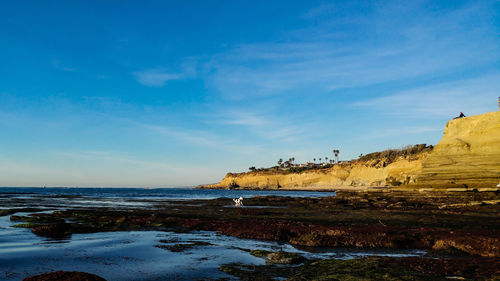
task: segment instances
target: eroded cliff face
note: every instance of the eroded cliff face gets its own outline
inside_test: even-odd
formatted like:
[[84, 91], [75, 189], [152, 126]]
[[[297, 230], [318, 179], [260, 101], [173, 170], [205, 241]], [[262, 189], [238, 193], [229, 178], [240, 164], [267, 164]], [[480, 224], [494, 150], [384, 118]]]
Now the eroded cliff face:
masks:
[[264, 189], [305, 189], [309, 188], [318, 189], [329, 189], [343, 187], [397, 186], [403, 184], [408, 184], [415, 183], [417, 174], [422, 170], [422, 162], [427, 156], [429, 152], [424, 152], [408, 157], [401, 157], [395, 161], [386, 165], [386, 161], [379, 159], [360, 162], [352, 162], [335, 165], [328, 169], [318, 169], [306, 171], [299, 173], [267, 172], [253, 172], [233, 174], [229, 173], [222, 181], [216, 184], [203, 186], [206, 188], [241, 188]]
[[401, 156], [386, 163], [385, 159], [373, 159], [366, 161], [357, 161], [336, 165], [331, 168], [322, 170], [310, 170], [299, 173], [269, 172], [253, 172], [233, 174], [228, 174], [220, 183], [203, 186], [207, 188], [245, 188], [268, 189], [280, 188], [285, 189], [329, 189], [343, 187], [363, 187], [400, 186], [431, 188], [447, 188], [451, 187], [470, 188], [493, 188], [500, 182], [500, 112], [493, 112], [485, 114], [452, 120], [447, 123], [441, 142], [432, 150], [424, 150], [412, 155]]
[[442, 139], [429, 156], [422, 162], [422, 171], [417, 177], [417, 183], [431, 187], [462, 187], [475, 188], [494, 187], [500, 182], [500, 112], [491, 112], [484, 114], [449, 121], [445, 129]]

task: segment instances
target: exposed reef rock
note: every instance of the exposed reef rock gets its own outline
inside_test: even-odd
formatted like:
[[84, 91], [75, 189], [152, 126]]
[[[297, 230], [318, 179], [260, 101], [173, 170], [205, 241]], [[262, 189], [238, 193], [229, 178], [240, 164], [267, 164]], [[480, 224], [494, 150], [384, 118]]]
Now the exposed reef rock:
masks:
[[298, 264], [306, 261], [308, 260], [301, 255], [297, 253], [286, 252], [281, 250], [276, 252], [271, 252], [263, 250], [253, 250], [249, 252], [254, 256], [264, 258], [266, 259], [266, 262], [276, 264]]
[[485, 114], [452, 120], [447, 123], [442, 140], [433, 150], [432, 146], [418, 145], [401, 150], [390, 150], [368, 154], [355, 160], [335, 165], [327, 169], [315, 169], [292, 173], [280, 170], [274, 171], [256, 171], [244, 173], [228, 173], [222, 181], [215, 184], [200, 186], [200, 188], [228, 188], [271, 189], [329, 189], [369, 187], [393, 187], [397, 186], [419, 188], [463, 188], [467, 189], [482, 188], [490, 188], [495, 189], [500, 180], [500, 112], [491, 112]]
[[61, 223], [56, 223], [37, 226], [32, 228], [32, 232], [37, 235], [45, 237], [54, 238], [63, 238], [68, 235], [69, 229], [70, 228], [69, 224], [63, 222]]
[[477, 259], [471, 259], [465, 258], [445, 260], [441, 259], [413, 257], [402, 258], [392, 257], [365, 257], [367, 258], [342, 260], [338, 259], [316, 260], [307, 262], [303, 265], [292, 267], [285, 267], [273, 264], [259, 265], [254, 265], [234, 263], [223, 265], [219, 269], [242, 280], [280, 280], [301, 281], [338, 280], [356, 280], [367, 281], [380, 280], [387, 281], [391, 280], [431, 281], [462, 280], [498, 280], [500, 272], [499, 267], [500, 263], [498, 259], [487, 258]]
[[24, 278], [23, 281], [106, 281], [105, 279], [100, 277], [96, 275], [83, 272], [79, 272], [55, 271], [57, 272], [46, 273]]
[[[392, 190], [388, 192], [352, 192], [338, 191], [336, 196], [317, 198], [284, 197], [278, 196], [245, 198], [245, 208], [235, 208], [230, 205], [231, 198], [222, 198], [209, 200], [166, 201], [150, 209], [122, 210], [90, 207], [57, 211], [52, 213], [32, 214], [28, 216], [11, 216], [18, 221], [30, 221], [37, 226], [40, 222], [64, 220], [68, 225], [66, 234], [140, 230], [162, 230], [182, 232], [197, 231], [213, 231], [238, 238], [280, 241], [299, 246], [317, 247], [409, 249], [422, 249], [446, 254], [491, 257], [500, 257], [499, 215], [500, 211], [500, 192], [416, 192]], [[174, 240], [161, 240], [157, 247], [176, 252], [207, 245], [205, 242], [196, 240], [179, 243]], [[251, 254], [269, 257], [267, 253], [260, 251]], [[274, 257], [279, 260], [281, 255]]]

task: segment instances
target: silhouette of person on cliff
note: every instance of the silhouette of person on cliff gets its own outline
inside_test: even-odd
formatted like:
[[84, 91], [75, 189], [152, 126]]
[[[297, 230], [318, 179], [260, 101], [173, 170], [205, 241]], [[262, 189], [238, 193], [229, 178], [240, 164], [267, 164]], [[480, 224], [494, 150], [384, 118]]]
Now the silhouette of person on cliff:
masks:
[[455, 119], [466, 117], [463, 113], [464, 112], [460, 112], [460, 115], [459, 116], [454, 118]]

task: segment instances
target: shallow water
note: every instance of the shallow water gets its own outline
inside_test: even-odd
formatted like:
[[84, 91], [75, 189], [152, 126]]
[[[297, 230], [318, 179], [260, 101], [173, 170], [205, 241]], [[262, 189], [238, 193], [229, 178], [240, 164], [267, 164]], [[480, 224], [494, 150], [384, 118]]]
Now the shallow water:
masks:
[[[298, 249], [287, 243], [283, 243], [236, 238], [206, 231], [200, 231], [188, 233], [180, 233], [156, 231], [133, 231], [84, 234], [73, 234], [70, 238], [63, 240], [52, 240], [35, 236], [29, 229], [13, 228], [8, 216], [0, 217], [0, 280], [20, 280], [25, 277], [41, 273], [60, 270], [89, 272], [110, 280], [184, 280], [233, 278], [217, 270], [219, 266], [226, 263], [239, 262], [247, 264], [265, 264], [264, 260], [253, 256], [242, 249], [259, 249], [271, 251], [281, 250], [300, 253], [309, 258], [334, 258], [347, 259], [371, 255], [394, 256], [422, 256], [426, 251], [412, 250], [390, 251], [378, 250], [366, 251], [354, 251], [350, 249], [318, 249], [315, 253]], [[192, 243], [194, 242], [206, 242], [210, 245], [195, 246], [182, 252], [172, 252], [154, 246]]]
[[[25, 277], [41, 273], [60, 270], [89, 272], [110, 280], [187, 280], [227, 278], [235, 279], [218, 270], [219, 266], [226, 263], [264, 264], [265, 260], [253, 256], [245, 250], [261, 249], [271, 251], [281, 250], [300, 253], [309, 258], [335, 258], [346, 259], [372, 255], [397, 256], [423, 256], [425, 251], [414, 250], [386, 251], [382, 250], [360, 251], [349, 249], [315, 249], [312, 253], [304, 249], [298, 249], [287, 243], [242, 239], [206, 231], [201, 231], [186, 233], [178, 233], [162, 231], [132, 231], [77, 234], [62, 240], [53, 240], [39, 237], [31, 233], [30, 229], [11, 227], [18, 222], [10, 222], [10, 216], [1, 216], [0, 221], [0, 280], [21, 280]], [[153, 196], [143, 191], [124, 192], [120, 197], [118, 192], [89, 190], [84, 192], [71, 189], [62, 195], [71, 197], [56, 197], [62, 194], [49, 194], [43, 189], [25, 189], [31, 194], [4, 194], [0, 198], [1, 206], [11, 208], [35, 207], [46, 212], [65, 208], [92, 207], [116, 207], [122, 209], [151, 207], [167, 199], [171, 200], [176, 196], [185, 202], [190, 197], [185, 194], [179, 197], [180, 189], [170, 193], [166, 192], [163, 197], [157, 193]], [[154, 246], [160, 245], [171, 246], [178, 244], [188, 244], [195, 242], [204, 242], [209, 244], [197, 245], [180, 252], [174, 252]], [[259, 192], [226, 191], [222, 197], [248, 197], [252, 195], [265, 195]], [[204, 196], [195, 195], [201, 191], [184, 190], [189, 194], [194, 195], [193, 199], [207, 199], [221, 194], [220, 190]], [[295, 192], [286, 196], [300, 196], [311, 195], [332, 196], [332, 193], [305, 193]], [[15, 214], [26, 215], [31, 212]], [[140, 195], [135, 197], [131, 194]]]

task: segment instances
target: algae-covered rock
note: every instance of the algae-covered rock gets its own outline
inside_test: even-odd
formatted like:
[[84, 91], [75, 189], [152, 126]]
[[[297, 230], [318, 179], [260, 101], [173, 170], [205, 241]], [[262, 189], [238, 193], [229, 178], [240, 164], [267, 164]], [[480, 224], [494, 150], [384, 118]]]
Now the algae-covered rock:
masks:
[[34, 223], [20, 223], [22, 224], [17, 224], [12, 226], [12, 227], [21, 228], [32, 228], [38, 226], [38, 224]]
[[3, 216], [10, 215], [16, 212], [16, 210], [14, 209], [1, 209], [0, 212], [0, 217]]
[[213, 245], [212, 243], [201, 241], [192, 241], [194, 242], [184, 243], [179, 243], [171, 245], [155, 245], [155, 247], [167, 250], [173, 252], [182, 252], [186, 250], [188, 250], [194, 247], [202, 246], [206, 246]]
[[221, 266], [220, 270], [243, 280], [270, 280], [285, 279], [293, 281], [345, 280], [350, 281], [423, 281], [468, 280], [497, 280], [500, 275], [500, 260], [493, 258], [486, 258], [472, 259], [468, 258], [448, 259], [442, 259], [419, 257], [368, 257], [359, 259], [343, 260], [330, 259], [310, 261], [298, 266], [287, 266], [268, 263], [262, 266], [239, 264], [229, 264]]
[[32, 232], [37, 235], [45, 237], [56, 238], [60, 238], [68, 235], [72, 232], [70, 232], [71, 228], [69, 224], [62, 222], [60, 223], [56, 223], [37, 226], [33, 228], [32, 227]]
[[291, 253], [282, 251], [277, 251], [279, 252], [272, 253], [267, 256], [267, 261], [278, 264], [297, 264], [306, 261], [306, 258], [305, 258], [299, 254], [295, 253]]
[[403, 268], [388, 265], [380, 262], [375, 258], [367, 258], [363, 259], [343, 260], [336, 260], [332, 259], [315, 261], [302, 267], [302, 271], [288, 279], [294, 281], [336, 280], [378, 281], [429, 280], [446, 280], [445, 278], [425, 275], [414, 271], [410, 271]]
[[258, 257], [265, 258], [267, 262], [277, 264], [296, 264], [301, 263], [308, 260], [299, 254], [282, 251], [272, 252], [264, 250], [253, 250], [249, 252], [254, 256]]
[[75, 271], [71, 272], [65, 271], [55, 271], [57, 272], [46, 273], [24, 278], [23, 281], [106, 281], [105, 279], [96, 275], [88, 273], [82, 272], [77, 272]]
[[272, 253], [272, 252], [264, 250], [251, 250], [250, 253], [254, 256], [263, 258], [267, 258], [268, 255]]

